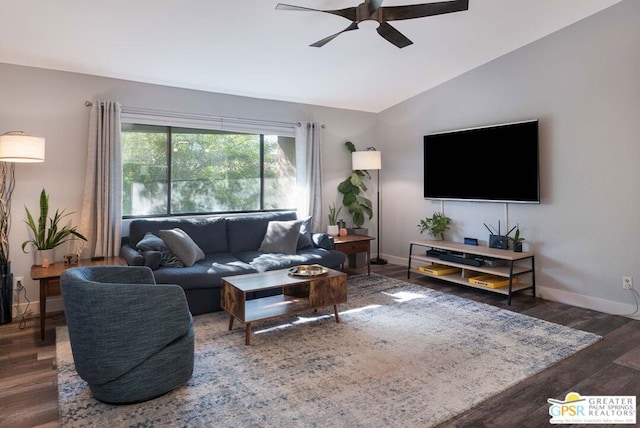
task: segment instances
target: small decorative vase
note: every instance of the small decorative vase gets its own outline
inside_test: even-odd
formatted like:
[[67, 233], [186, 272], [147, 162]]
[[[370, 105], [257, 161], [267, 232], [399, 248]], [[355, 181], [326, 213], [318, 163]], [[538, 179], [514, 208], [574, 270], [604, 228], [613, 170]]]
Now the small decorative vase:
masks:
[[347, 236], [348, 234], [348, 230], [345, 228], [340, 228], [339, 231], [339, 235], [342, 236]]
[[36, 250], [34, 253], [34, 265], [39, 266], [47, 267], [55, 261], [55, 249], [48, 249], [46, 250]]
[[339, 229], [338, 225], [328, 225], [327, 228], [327, 234], [334, 236], [337, 236], [339, 233]]

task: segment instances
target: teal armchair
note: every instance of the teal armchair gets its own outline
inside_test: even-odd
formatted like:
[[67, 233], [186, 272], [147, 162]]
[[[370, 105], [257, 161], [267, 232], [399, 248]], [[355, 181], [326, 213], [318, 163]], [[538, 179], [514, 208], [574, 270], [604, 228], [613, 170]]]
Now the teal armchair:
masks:
[[67, 324], [75, 368], [81, 378], [87, 382], [95, 398], [106, 403], [123, 404], [149, 400], [170, 391], [187, 382], [192, 375], [194, 363], [194, 339], [193, 320], [188, 308], [183, 289], [179, 285], [156, 284], [151, 269], [147, 267], [109, 266], [93, 266], [66, 269], [61, 276], [61, 286]]

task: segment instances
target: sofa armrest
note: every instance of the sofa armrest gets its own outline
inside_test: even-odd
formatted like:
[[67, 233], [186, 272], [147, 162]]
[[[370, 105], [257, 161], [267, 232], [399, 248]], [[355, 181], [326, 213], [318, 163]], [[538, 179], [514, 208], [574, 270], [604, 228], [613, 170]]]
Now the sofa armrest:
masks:
[[124, 259], [129, 266], [144, 266], [144, 258], [142, 254], [141, 254], [135, 249], [126, 244], [121, 246], [120, 253], [120, 257]]
[[335, 248], [334, 241], [332, 236], [325, 233], [313, 233], [312, 236], [312, 240], [314, 244], [314, 247], [318, 248], [322, 248], [328, 250], [334, 250]]

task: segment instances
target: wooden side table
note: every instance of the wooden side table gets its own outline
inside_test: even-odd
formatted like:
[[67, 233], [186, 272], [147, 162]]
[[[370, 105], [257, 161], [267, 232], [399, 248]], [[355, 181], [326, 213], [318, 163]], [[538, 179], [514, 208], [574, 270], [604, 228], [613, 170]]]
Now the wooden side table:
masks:
[[366, 263], [369, 276], [370, 274], [370, 242], [376, 238], [366, 235], [362, 235], [355, 234], [351, 235], [334, 237], [334, 241], [335, 249], [348, 255], [351, 254], [366, 253]]
[[126, 266], [126, 261], [118, 257], [107, 257], [98, 260], [86, 259], [79, 260], [77, 264], [64, 264], [64, 262], [56, 262], [46, 267], [32, 265], [30, 274], [32, 280], [39, 280], [40, 284], [40, 320], [41, 340], [44, 340], [44, 335], [46, 308], [46, 303], [47, 297], [61, 295], [60, 280], [60, 276], [64, 270], [74, 267], [108, 265], [117, 265]]

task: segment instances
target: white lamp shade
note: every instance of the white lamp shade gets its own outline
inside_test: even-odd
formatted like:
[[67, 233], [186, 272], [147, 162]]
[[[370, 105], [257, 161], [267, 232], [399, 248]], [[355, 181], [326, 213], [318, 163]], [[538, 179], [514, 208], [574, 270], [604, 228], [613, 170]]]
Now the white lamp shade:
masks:
[[358, 151], [352, 152], [352, 170], [381, 170], [381, 152], [372, 150], [368, 150], [366, 151]]
[[21, 132], [11, 132], [0, 135], [0, 161], [9, 162], [19, 162], [23, 163], [32, 162], [44, 162], [45, 156], [45, 139], [40, 137], [31, 136]]

